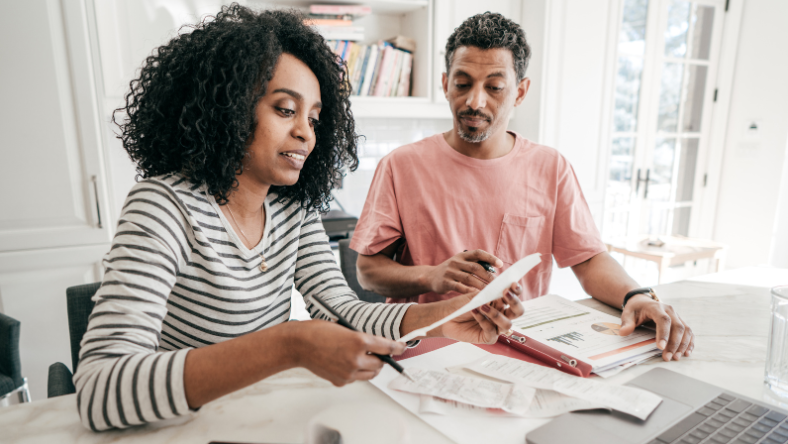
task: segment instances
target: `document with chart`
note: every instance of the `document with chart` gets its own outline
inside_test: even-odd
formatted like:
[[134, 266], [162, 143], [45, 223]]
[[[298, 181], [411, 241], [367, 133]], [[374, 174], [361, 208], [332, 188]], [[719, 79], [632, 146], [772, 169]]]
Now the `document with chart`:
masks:
[[619, 336], [620, 319], [555, 295], [547, 295], [525, 302], [525, 315], [513, 321], [513, 334], [503, 340], [508, 345], [532, 355], [559, 369], [586, 377], [590, 372], [602, 374], [620, 366], [633, 362], [644, 360], [661, 352], [656, 346], [656, 336], [654, 331], [640, 326], [628, 336]]

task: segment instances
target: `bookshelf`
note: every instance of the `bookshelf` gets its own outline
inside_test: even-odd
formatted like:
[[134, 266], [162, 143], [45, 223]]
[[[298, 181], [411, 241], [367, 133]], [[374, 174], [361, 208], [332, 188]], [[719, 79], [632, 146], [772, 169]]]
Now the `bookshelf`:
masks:
[[368, 45], [400, 35], [412, 38], [416, 41], [416, 49], [413, 55], [411, 86], [411, 97], [391, 97], [351, 96], [352, 110], [356, 118], [451, 118], [451, 114], [440, 90], [435, 87], [441, 83], [434, 80], [441, 72], [435, 70], [436, 64], [433, 58], [439, 53], [435, 51], [433, 41], [435, 0], [368, 0], [364, 1], [322, 0], [300, 0], [284, 1], [248, 2], [249, 6], [280, 7], [298, 8], [306, 12], [311, 4], [363, 5], [371, 6], [372, 14], [354, 20], [353, 25], [364, 27], [364, 39], [356, 43]]

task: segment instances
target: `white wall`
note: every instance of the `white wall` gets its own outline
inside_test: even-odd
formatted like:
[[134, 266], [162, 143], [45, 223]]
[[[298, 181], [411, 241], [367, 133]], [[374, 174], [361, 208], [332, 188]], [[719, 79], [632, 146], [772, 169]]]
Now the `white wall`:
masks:
[[[785, 25], [788, 17], [788, 2], [780, 0], [747, 0], [744, 5], [732, 92], [719, 90], [719, 94], [731, 94], [731, 98], [714, 233], [714, 239], [729, 245], [728, 269], [768, 262], [773, 239], [781, 181], [788, 137], [788, 73], [788, 29]], [[749, 135], [746, 130], [753, 120], [759, 124], [758, 135]], [[785, 220], [779, 232], [787, 230]]]
[[[777, 215], [775, 219], [773, 234], [773, 239], [771, 247], [770, 264], [777, 267], [788, 268], [788, 155], [783, 164], [781, 183], [779, 191], [779, 197], [777, 211]], [[787, 139], [785, 149], [788, 153], [788, 141]]]

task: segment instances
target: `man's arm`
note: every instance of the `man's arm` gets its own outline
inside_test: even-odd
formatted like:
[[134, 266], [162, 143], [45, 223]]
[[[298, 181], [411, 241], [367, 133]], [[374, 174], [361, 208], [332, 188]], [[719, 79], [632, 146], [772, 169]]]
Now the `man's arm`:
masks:
[[502, 262], [494, 256], [481, 250], [462, 252], [435, 266], [405, 266], [393, 260], [394, 255], [403, 240], [398, 240], [374, 255], [359, 255], [357, 261], [357, 274], [360, 286], [365, 289], [390, 298], [406, 298], [430, 292], [442, 294], [454, 291], [463, 294], [482, 289], [496, 277], [476, 262], [484, 261], [499, 267], [503, 266]]
[[632, 279], [615, 259], [607, 251], [594, 256], [590, 259], [571, 267], [586, 292], [594, 298], [612, 307], [620, 309], [625, 295], [630, 291], [640, 287], [637, 282]]
[[[685, 324], [671, 306], [654, 300], [648, 296], [641, 294], [630, 298], [621, 315], [622, 324], [620, 335], [628, 335], [639, 325], [650, 320], [655, 322], [657, 329], [657, 346], [663, 350], [663, 360], [678, 360], [683, 356], [689, 356], [694, 348], [694, 335], [689, 326]], [[606, 304], [620, 309], [625, 295], [639, 286], [609, 253], [603, 252], [586, 261], [571, 267], [586, 293]]]

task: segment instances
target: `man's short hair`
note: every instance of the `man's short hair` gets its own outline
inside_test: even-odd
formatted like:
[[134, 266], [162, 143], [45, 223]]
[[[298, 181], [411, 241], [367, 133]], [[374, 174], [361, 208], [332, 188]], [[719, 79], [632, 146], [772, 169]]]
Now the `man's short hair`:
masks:
[[531, 52], [523, 30], [518, 24], [498, 13], [487, 12], [467, 18], [449, 37], [446, 46], [445, 56], [446, 70], [448, 75], [454, 53], [458, 47], [471, 46], [483, 49], [506, 48], [512, 52], [515, 72], [518, 81], [524, 79]]

